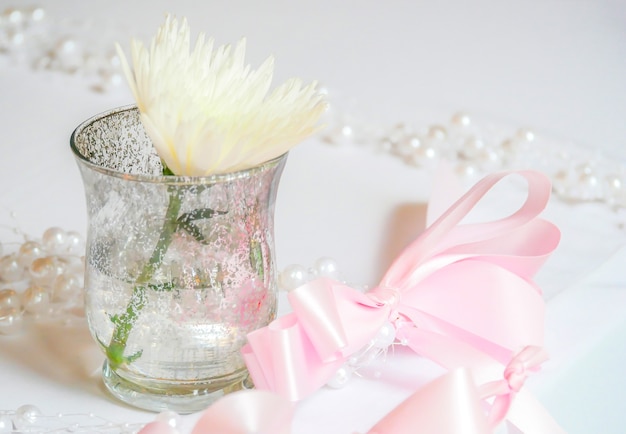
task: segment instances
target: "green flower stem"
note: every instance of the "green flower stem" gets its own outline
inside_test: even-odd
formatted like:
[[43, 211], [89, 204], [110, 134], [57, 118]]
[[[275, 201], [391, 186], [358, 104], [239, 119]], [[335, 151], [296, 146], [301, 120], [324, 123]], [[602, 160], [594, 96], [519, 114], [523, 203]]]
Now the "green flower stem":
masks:
[[163, 226], [157, 243], [150, 259], [145, 265], [136, 280], [131, 297], [123, 314], [111, 316], [111, 320], [115, 325], [110, 343], [106, 348], [106, 354], [112, 368], [114, 369], [141, 356], [141, 351], [129, 356], [124, 356], [129, 336], [140, 312], [146, 304], [146, 283], [150, 281], [156, 271], [161, 265], [178, 226], [177, 221], [181, 206], [181, 196], [174, 186], [168, 189], [169, 201]]

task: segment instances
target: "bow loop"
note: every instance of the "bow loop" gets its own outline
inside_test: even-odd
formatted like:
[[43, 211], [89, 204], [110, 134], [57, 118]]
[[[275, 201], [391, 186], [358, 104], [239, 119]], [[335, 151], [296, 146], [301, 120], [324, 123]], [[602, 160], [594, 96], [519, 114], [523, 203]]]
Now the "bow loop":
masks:
[[[382, 280], [381, 286], [402, 288], [406, 285], [414, 285], [433, 272], [449, 264], [468, 257], [485, 256], [508, 256], [509, 260], [505, 261], [510, 265], [525, 257], [526, 265], [521, 271], [531, 277], [555, 248], [559, 241], [559, 232], [557, 228], [546, 222], [548, 227], [538, 228], [536, 222], [541, 220], [536, 218], [548, 203], [551, 189], [550, 180], [542, 173], [531, 171], [493, 173], [485, 177], [460, 198], [401, 253], [392, 264]], [[511, 174], [521, 175], [527, 182], [528, 186], [527, 198], [520, 208], [508, 217], [484, 223], [460, 224], [467, 215], [496, 184]], [[540, 231], [540, 239], [535, 235]]]
[[388, 318], [391, 308], [388, 304], [378, 302], [371, 297], [356, 290], [327, 278], [321, 278], [308, 283], [290, 292], [288, 298], [294, 313], [297, 317], [300, 325], [307, 335], [322, 360], [333, 360], [341, 356], [348, 356], [366, 344]]

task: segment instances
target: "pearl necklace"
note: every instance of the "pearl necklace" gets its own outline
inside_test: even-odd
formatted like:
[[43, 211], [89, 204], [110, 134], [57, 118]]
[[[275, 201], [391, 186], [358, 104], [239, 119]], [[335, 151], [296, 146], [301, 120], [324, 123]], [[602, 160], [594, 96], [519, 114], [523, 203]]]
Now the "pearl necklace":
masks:
[[[86, 414], [67, 414], [45, 415], [34, 405], [22, 405], [14, 411], [0, 411], [0, 433], [11, 433], [15, 434], [26, 433], [68, 433], [85, 434], [97, 432], [103, 434], [117, 434], [124, 433], [129, 434], [138, 432], [144, 425], [139, 423], [118, 423], [98, 416], [92, 413]], [[166, 412], [156, 419], [162, 420], [174, 427], [180, 424], [180, 416]]]
[[66, 324], [84, 320], [83, 304], [84, 244], [80, 234], [53, 227], [46, 230], [40, 240], [30, 239], [24, 235], [25, 240], [15, 252], [8, 253], [0, 258], [0, 334], [16, 334], [22, 330], [26, 322], [44, 322], [55, 321]]
[[330, 126], [322, 136], [322, 141], [335, 146], [358, 146], [382, 153], [389, 153], [415, 168], [431, 168], [439, 161], [444, 160], [453, 165], [457, 175], [474, 181], [490, 172], [530, 168], [541, 171], [552, 178], [554, 196], [569, 204], [596, 202], [603, 204], [615, 211], [626, 210], [626, 166], [595, 151], [583, 149], [571, 143], [559, 143], [526, 128], [514, 129], [492, 124], [479, 125], [469, 114], [460, 112], [453, 115], [449, 121], [441, 123], [425, 123], [413, 125], [402, 123], [387, 128], [357, 120], [345, 114], [330, 114]]
[[30, 7], [9, 7], [0, 13], [0, 61], [3, 56], [13, 63], [26, 65], [36, 71], [46, 71], [83, 77], [90, 83], [90, 89], [99, 92], [103, 92], [119, 86], [122, 82], [120, 61], [114, 49], [117, 27], [92, 20], [84, 21], [51, 18], [41, 6]]

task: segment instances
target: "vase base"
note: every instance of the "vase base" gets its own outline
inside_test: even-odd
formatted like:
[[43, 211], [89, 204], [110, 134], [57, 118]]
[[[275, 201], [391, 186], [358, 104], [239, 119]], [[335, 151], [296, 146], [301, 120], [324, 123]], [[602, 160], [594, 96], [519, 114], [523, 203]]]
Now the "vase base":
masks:
[[105, 361], [102, 371], [102, 377], [107, 390], [116, 398], [132, 406], [143, 409], [158, 412], [169, 410], [182, 414], [194, 413], [205, 409], [218, 399], [229, 393], [244, 389], [250, 389], [254, 387], [246, 369], [242, 369], [227, 376], [200, 382], [190, 381], [176, 383], [148, 380], [139, 383], [130, 381], [120, 375]]

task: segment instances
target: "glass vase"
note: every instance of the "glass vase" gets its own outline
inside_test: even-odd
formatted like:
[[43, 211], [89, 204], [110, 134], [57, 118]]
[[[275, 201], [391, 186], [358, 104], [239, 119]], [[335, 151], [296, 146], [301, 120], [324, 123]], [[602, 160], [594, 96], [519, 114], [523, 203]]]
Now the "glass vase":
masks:
[[247, 371], [240, 352], [248, 333], [269, 323], [276, 315], [276, 279], [273, 228], [275, 196], [286, 155], [241, 172], [202, 177], [164, 176], [161, 162], [143, 128], [137, 108], [128, 106], [99, 115], [81, 124], [72, 134], [71, 147], [78, 163], [84, 184], [88, 217], [87, 244], [85, 262], [85, 304], [90, 332], [106, 356], [103, 368], [104, 384], [114, 396], [134, 406], [155, 411], [169, 410], [185, 413], [201, 410], [225, 393], [249, 386]]

